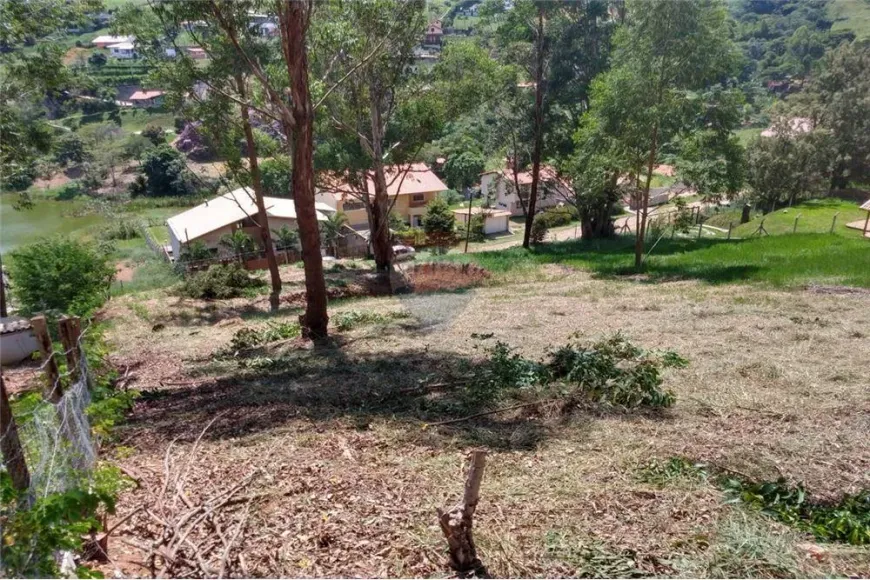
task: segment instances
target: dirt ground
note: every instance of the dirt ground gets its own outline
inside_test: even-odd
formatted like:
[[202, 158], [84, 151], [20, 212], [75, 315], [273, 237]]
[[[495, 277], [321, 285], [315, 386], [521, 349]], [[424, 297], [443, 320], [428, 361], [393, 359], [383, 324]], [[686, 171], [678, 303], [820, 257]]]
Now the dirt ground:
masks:
[[[207, 303], [153, 293], [112, 300], [106, 312], [115, 361], [142, 395], [112, 448], [114, 457], [141, 485], [120, 498], [105, 573], [149, 574], [141, 564], [150, 524], [142, 511], [164, 485], [166, 464], [183, 466], [184, 502], [194, 502], [244, 481], [244, 501], [232, 507], [241, 525], [228, 574], [240, 576], [443, 576], [450, 573], [434, 509], [449, 506], [461, 496], [466, 454], [473, 448], [490, 452], [474, 527], [481, 558], [493, 576], [704, 576], [870, 575], [870, 550], [825, 544], [819, 557], [810, 538], [750, 511], [727, 504], [721, 490], [703, 480], [657, 486], [639, 480], [638, 469], [652, 458], [685, 457], [758, 478], [803, 482], [815, 498], [833, 498], [870, 487], [870, 335], [870, 294], [772, 290], [754, 287], [602, 280], [565, 268], [548, 268], [527, 279], [448, 293], [340, 300], [331, 306], [332, 318], [346, 311], [403, 314], [384, 323], [334, 333], [329, 345], [314, 347], [292, 339], [263, 351], [255, 368], [215, 357], [238, 329], [297, 319], [298, 308], [268, 315], [266, 298]], [[592, 340], [619, 331], [644, 348], [674, 349], [691, 361], [688, 368], [669, 372], [665, 383], [678, 396], [675, 406], [663, 413], [584, 411], [556, 415], [543, 411], [489, 416], [452, 425], [426, 427], [440, 418], [424, 385], [447, 381], [480, 358], [482, 347], [501, 339], [533, 358], [571, 340]]]

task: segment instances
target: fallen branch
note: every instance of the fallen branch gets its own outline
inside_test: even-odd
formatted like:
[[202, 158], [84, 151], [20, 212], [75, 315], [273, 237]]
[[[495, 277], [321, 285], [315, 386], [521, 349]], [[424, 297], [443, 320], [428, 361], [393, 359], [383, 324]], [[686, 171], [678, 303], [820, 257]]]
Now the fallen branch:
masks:
[[424, 428], [458, 423], [489, 415], [505, 412], [522, 408], [536, 406], [556, 402], [561, 399], [549, 399], [499, 408], [494, 410], [487, 411], [460, 418], [447, 420], [433, 423], [428, 423], [424, 424]]

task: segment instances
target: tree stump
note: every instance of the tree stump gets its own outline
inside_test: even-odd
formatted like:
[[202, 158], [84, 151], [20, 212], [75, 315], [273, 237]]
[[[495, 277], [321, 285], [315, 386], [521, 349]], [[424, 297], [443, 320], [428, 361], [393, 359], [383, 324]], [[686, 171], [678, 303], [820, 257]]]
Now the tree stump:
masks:
[[447, 541], [449, 552], [449, 564], [458, 574], [462, 578], [476, 577], [481, 578], [489, 578], [485, 567], [477, 556], [472, 533], [473, 517], [479, 498], [479, 492], [484, 470], [486, 453], [482, 451], [473, 451], [471, 461], [465, 484], [463, 502], [448, 510], [437, 509], [439, 523]]

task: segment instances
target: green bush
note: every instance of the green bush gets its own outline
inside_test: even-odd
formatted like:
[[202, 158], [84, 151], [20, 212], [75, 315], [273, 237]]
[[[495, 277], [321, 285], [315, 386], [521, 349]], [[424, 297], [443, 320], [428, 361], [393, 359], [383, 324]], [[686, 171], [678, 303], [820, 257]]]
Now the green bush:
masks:
[[578, 214], [575, 206], [564, 206], [560, 207], [547, 209], [536, 215], [535, 220], [540, 220], [545, 223], [548, 228], [557, 227], [567, 225], [578, 219]]
[[81, 195], [85, 195], [86, 192], [79, 181], [72, 181], [62, 186], [57, 193], [57, 199], [63, 201], [71, 200]]
[[453, 205], [459, 203], [463, 200], [463, 196], [455, 190], [449, 189], [443, 191], [439, 193], [439, 197], [443, 200], [449, 205]]
[[546, 219], [540, 219], [541, 215], [535, 217], [532, 226], [530, 238], [531, 243], [535, 245], [540, 244], [544, 241], [549, 230]]
[[301, 333], [301, 326], [296, 322], [269, 322], [264, 328], [257, 328], [245, 327], [235, 332], [228, 346], [218, 353], [223, 356], [235, 356], [242, 351], [273, 342], [299, 337]]
[[211, 265], [207, 271], [194, 273], [185, 279], [181, 291], [183, 295], [193, 298], [209, 300], [214, 299], [227, 299], [241, 296], [247, 290], [265, 285], [264, 281], [252, 277], [238, 264], [229, 264], [227, 265]]
[[134, 222], [129, 220], [122, 219], [110, 224], [104, 225], [99, 233], [102, 240], [127, 240], [141, 237], [141, 229], [139, 225]]
[[50, 238], [11, 251], [10, 278], [13, 293], [17, 300], [19, 310], [27, 316], [40, 312], [86, 316], [103, 304], [107, 297], [109, 288], [114, 275], [114, 269], [107, 256], [92, 244], [63, 238]]

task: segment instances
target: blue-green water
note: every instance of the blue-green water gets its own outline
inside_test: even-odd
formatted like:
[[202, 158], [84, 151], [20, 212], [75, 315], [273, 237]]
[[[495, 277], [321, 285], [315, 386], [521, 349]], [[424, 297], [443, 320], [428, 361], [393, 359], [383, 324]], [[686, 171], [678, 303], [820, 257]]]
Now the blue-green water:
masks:
[[79, 215], [84, 206], [84, 201], [58, 201], [43, 199], [36, 199], [33, 209], [19, 211], [12, 208], [18, 195], [5, 193], [0, 195], [0, 252], [5, 253], [23, 244], [30, 243], [51, 235], [79, 235], [93, 230], [105, 219], [101, 215], [90, 213]]

